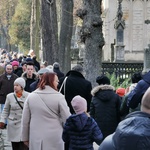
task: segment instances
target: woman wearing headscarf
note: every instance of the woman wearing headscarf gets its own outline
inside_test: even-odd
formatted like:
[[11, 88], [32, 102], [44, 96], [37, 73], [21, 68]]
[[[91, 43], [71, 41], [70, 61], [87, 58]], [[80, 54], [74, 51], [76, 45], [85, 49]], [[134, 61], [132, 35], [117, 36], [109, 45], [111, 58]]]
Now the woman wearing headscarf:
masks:
[[6, 100], [3, 111], [2, 112], [0, 122], [0, 128], [3, 129], [5, 124], [6, 118], [7, 120], [7, 137], [8, 141], [10, 141], [12, 145], [12, 149], [15, 150], [25, 150], [25, 146], [26, 147], [22, 141], [21, 140], [21, 122], [22, 114], [24, 103], [29, 93], [25, 91], [24, 90], [25, 85], [25, 81], [21, 76], [14, 81], [14, 92], [11, 93], [7, 95]]
[[64, 150], [64, 144], [62, 138], [63, 127], [63, 123], [65, 123], [67, 118], [70, 116], [69, 108], [64, 97], [61, 93], [59, 93], [57, 89], [58, 81], [59, 81], [57, 76], [56, 73], [52, 72], [48, 72], [43, 74], [38, 85], [38, 88], [29, 95], [25, 104], [24, 111], [23, 109], [22, 128], [22, 138], [25, 144], [28, 145], [30, 150]]

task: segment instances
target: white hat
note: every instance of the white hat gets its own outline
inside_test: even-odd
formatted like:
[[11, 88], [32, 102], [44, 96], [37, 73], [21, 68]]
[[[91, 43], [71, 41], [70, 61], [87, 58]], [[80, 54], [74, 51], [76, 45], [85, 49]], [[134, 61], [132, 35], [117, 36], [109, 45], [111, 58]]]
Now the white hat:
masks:
[[26, 82], [25, 84], [25, 80], [21, 77], [17, 78], [14, 82], [14, 86], [16, 84], [18, 84], [23, 88], [25, 88]]

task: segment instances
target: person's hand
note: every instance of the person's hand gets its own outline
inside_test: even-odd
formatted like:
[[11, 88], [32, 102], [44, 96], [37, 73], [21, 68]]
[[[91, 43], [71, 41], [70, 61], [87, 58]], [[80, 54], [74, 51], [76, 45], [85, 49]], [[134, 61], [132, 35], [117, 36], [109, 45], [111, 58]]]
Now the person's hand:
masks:
[[5, 123], [1, 122], [0, 123], [0, 129], [4, 129], [4, 127]]
[[29, 141], [25, 141], [23, 142], [28, 148], [29, 146]]

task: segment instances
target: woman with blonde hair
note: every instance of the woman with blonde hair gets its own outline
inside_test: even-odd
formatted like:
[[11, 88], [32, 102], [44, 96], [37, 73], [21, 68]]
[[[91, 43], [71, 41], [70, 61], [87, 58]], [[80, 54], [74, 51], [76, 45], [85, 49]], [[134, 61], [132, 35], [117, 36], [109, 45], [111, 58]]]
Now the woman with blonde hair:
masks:
[[53, 72], [48, 72], [43, 74], [40, 81], [37, 89], [29, 95], [24, 108], [22, 122], [22, 139], [26, 145], [28, 145], [30, 150], [49, 150], [47, 149], [56, 150], [63, 150], [64, 148], [64, 144], [62, 138], [63, 124], [70, 115], [69, 108], [64, 97], [61, 93], [58, 92], [57, 87], [58, 83], [58, 79], [57, 75]]

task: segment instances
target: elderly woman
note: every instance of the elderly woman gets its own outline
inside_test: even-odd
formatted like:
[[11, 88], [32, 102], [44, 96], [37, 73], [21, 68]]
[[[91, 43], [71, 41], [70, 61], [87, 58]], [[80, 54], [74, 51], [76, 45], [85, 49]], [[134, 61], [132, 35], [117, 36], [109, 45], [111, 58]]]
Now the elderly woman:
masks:
[[63, 95], [57, 91], [58, 79], [57, 75], [53, 72], [48, 72], [43, 74], [40, 81], [37, 89], [29, 95], [27, 100], [23, 111], [22, 126], [22, 139], [26, 145], [28, 145], [30, 150], [63, 150], [64, 148], [64, 144], [62, 138], [63, 124], [70, 115], [69, 108]]
[[25, 85], [25, 81], [23, 78], [19, 77], [14, 82], [14, 92], [7, 95], [5, 105], [1, 115], [0, 124], [0, 128], [2, 129], [4, 128], [4, 124], [6, 119], [8, 120], [7, 131], [7, 135], [8, 141], [11, 141], [12, 145], [12, 149], [15, 150], [25, 150], [25, 146], [23, 142], [21, 140], [21, 122], [23, 106], [26, 99], [29, 93], [25, 91], [24, 90]]

